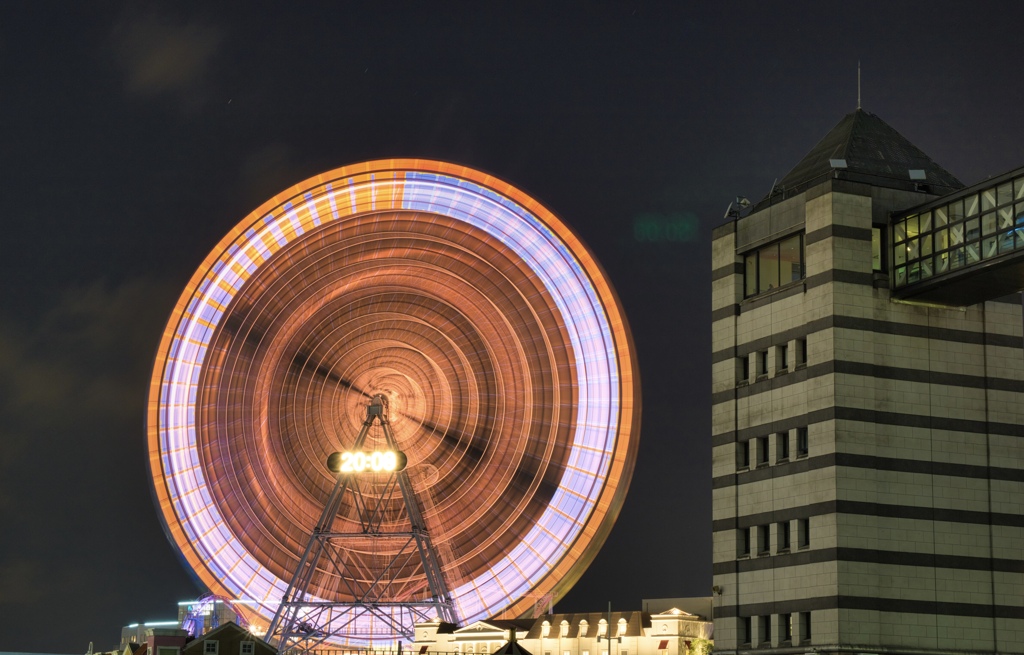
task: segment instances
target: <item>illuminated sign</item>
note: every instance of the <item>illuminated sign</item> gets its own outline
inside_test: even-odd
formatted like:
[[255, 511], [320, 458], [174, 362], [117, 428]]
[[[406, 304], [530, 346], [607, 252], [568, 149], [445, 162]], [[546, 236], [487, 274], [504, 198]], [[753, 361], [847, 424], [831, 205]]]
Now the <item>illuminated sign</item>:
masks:
[[327, 460], [327, 468], [336, 473], [347, 474], [369, 472], [390, 472], [403, 470], [407, 464], [407, 456], [400, 451], [373, 451], [369, 452], [355, 451], [340, 451], [331, 454]]

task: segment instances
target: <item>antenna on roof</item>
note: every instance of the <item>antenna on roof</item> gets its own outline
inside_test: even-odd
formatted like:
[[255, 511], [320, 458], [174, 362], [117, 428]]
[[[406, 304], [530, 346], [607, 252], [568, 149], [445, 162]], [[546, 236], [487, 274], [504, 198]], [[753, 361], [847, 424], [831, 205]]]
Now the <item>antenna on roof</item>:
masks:
[[857, 83], [857, 89], [858, 93], [857, 104], [857, 109], [860, 110], [861, 108], [861, 67], [860, 60], [858, 60], [858, 67], [857, 74], [858, 72]]

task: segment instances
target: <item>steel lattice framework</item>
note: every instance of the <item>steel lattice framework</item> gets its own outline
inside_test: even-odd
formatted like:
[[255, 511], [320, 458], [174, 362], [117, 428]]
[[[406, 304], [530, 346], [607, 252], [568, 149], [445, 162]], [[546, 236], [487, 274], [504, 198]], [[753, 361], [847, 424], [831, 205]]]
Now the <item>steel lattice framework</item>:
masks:
[[[280, 193], [240, 222], [206, 258], [182, 293], [165, 330], [154, 367], [148, 414], [150, 464], [156, 496], [169, 536], [210, 591], [245, 601], [256, 629], [275, 615], [337, 481], [324, 465], [325, 454], [348, 447], [362, 428], [368, 399], [379, 394], [389, 402], [392, 439], [410, 459], [407, 473], [457, 621], [524, 615], [539, 596], [565, 594], [593, 558], [618, 514], [632, 473], [639, 431], [639, 384], [631, 339], [622, 309], [601, 268], [575, 235], [547, 209], [511, 185], [469, 168], [424, 160], [386, 160], [332, 170]], [[391, 602], [417, 604], [433, 597], [421, 560], [392, 569]], [[343, 603], [355, 600], [333, 567], [317, 565], [310, 574], [311, 602]], [[379, 539], [374, 550], [354, 539], [340, 544], [349, 571], [364, 567], [359, 579], [372, 580], [380, 560], [395, 557]], [[360, 493], [379, 502], [395, 533], [405, 500], [367, 482]], [[352, 625], [349, 642], [376, 641], [394, 634], [385, 621], [369, 616]], [[361, 526], [358, 508], [341, 503], [330, 531], [344, 536]], [[387, 437], [368, 431], [367, 447], [384, 447]]]

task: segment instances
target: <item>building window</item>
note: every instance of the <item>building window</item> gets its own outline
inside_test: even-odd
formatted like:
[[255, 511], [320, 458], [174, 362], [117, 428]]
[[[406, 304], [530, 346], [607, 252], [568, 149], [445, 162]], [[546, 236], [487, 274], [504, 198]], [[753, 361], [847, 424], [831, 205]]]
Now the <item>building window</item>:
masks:
[[742, 633], [740, 636], [741, 643], [746, 644], [750, 644], [752, 640], [751, 617], [740, 617], [740, 632]]
[[770, 554], [770, 525], [765, 525], [757, 526], [758, 542], [758, 555]]
[[749, 382], [750, 376], [750, 362], [748, 356], [737, 357], [736, 377], [737, 375], [737, 385], [745, 384]]
[[805, 518], [801, 519], [798, 519], [798, 544], [800, 548], [808, 548], [810, 544], [810, 536], [809, 534], [810, 522], [809, 518]]
[[737, 442], [737, 465], [738, 469], [748, 469], [750, 466], [750, 453], [751, 441]]
[[204, 640], [204, 655], [218, 655], [219, 642], [216, 640]]
[[804, 366], [808, 363], [808, 359], [807, 338], [797, 339], [795, 343], [796, 349], [796, 353], [794, 353], [795, 361], [797, 367]]
[[789, 369], [788, 345], [781, 345], [776, 347], [776, 366], [777, 372], [783, 372]]
[[244, 641], [240, 643], [240, 655], [254, 655], [255, 649], [255, 642], [249, 641]]
[[757, 449], [757, 460], [758, 466], [763, 466], [769, 464], [769, 437], [765, 436], [756, 439]]
[[[587, 636], [587, 632], [589, 624], [586, 620], [581, 620], [579, 627], [579, 636], [584, 638]], [[584, 651], [582, 655], [589, 655], [589, 651]]]
[[893, 271], [893, 286], [898, 287], [919, 282], [960, 267], [980, 264], [1008, 253], [1024, 249], [1024, 181], [1024, 177], [1018, 177], [932, 209], [932, 210], [892, 220], [892, 247], [885, 247], [885, 252], [892, 255]]
[[541, 634], [542, 638], [547, 638], [550, 634], [550, 624], [548, 621], [544, 621], [542, 625], [542, 629]]
[[789, 551], [791, 546], [790, 531], [790, 521], [782, 521], [777, 524], [778, 536], [778, 552], [784, 552]]
[[805, 278], [803, 234], [801, 233], [761, 247], [744, 255], [744, 297], [750, 297]]
[[569, 625], [568, 621], [563, 620], [560, 625], [560, 635], [567, 638], [569, 630]]
[[771, 627], [771, 615], [766, 615], [761, 617], [762, 633], [761, 635], [763, 644], [770, 644], [772, 638]]
[[799, 427], [797, 430], [796, 456], [799, 458], [808, 456], [809, 452], [809, 448], [808, 427]]
[[758, 377], [768, 376], [768, 350], [760, 351], [756, 354], [756, 368]]
[[805, 641], [810, 641], [812, 636], [811, 625], [811, 612], [801, 612], [802, 634], [802, 639]]
[[787, 643], [792, 642], [793, 631], [792, 626], [792, 613], [781, 614], [782, 641]]
[[746, 528], [739, 529], [739, 544], [738, 553], [740, 557], [749, 556], [750, 554], [750, 530]]
[[787, 461], [789, 458], [789, 432], [781, 432], [776, 434], [777, 448], [777, 461]]

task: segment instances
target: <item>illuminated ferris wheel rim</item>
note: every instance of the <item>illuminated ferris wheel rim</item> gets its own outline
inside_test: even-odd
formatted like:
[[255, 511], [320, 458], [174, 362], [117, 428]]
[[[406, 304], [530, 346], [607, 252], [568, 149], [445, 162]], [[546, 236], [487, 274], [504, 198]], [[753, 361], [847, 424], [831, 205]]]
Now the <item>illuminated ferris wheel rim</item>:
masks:
[[638, 390], [630, 336], [619, 304], [600, 267], [572, 231], [540, 204], [509, 184], [469, 168], [426, 160], [381, 160], [342, 168], [311, 178], [270, 199], [236, 226], [207, 257], [182, 293], [163, 335], [151, 385], [149, 409], [149, 450], [154, 483], [166, 528], [194, 571], [213, 591], [259, 603], [263, 615], [271, 614], [287, 583], [265, 569], [255, 554], [245, 551], [226, 527], [208, 489], [196, 449], [195, 390], [208, 345], [231, 302], [255, 271], [288, 244], [322, 225], [369, 214], [397, 212], [445, 215], [508, 245], [526, 264], [551, 296], [565, 324], [574, 353], [579, 396], [576, 406], [576, 430], [568, 463], [554, 498], [531, 530], [512, 551], [476, 579], [451, 591], [460, 617], [468, 621], [508, 610], [520, 613], [529, 602], [526, 593], [545, 594], [564, 580], [575, 581], [605, 538], [624, 496], [635, 457], [639, 417]]

